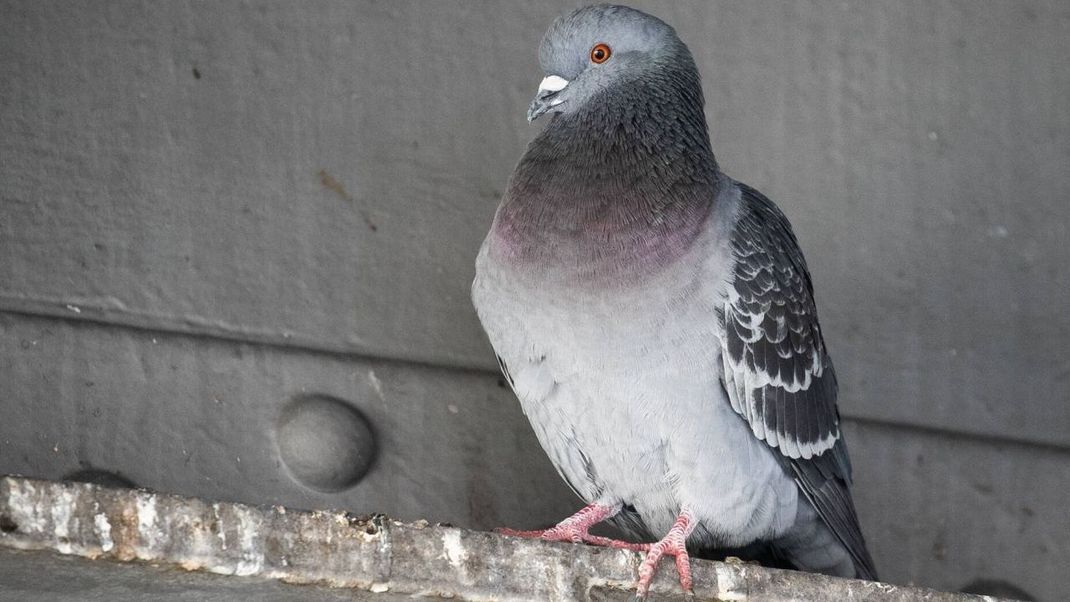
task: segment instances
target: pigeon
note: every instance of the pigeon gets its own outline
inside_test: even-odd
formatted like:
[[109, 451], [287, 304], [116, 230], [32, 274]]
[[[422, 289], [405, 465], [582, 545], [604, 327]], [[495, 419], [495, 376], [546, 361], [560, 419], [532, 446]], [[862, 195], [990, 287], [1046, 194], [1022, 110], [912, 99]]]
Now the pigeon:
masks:
[[[818, 321], [809, 271], [788, 219], [768, 197], [721, 172], [711, 147], [698, 71], [690, 51], [671, 26], [649, 14], [622, 6], [598, 5], [581, 8], [555, 20], [541, 41], [538, 58], [545, 75], [527, 113], [529, 122], [550, 115], [516, 166], [477, 258], [472, 300], [504, 375], [555, 468], [587, 506], [550, 529], [502, 533], [627, 549], [646, 554], [638, 569], [637, 595], [645, 596], [661, 558], [673, 556], [683, 590], [692, 591], [689, 556], [719, 558], [729, 555], [786, 568], [876, 580], [874, 564], [864, 542], [850, 492], [851, 470], [836, 402], [837, 381]], [[630, 541], [592, 535], [588, 529], [605, 520], [617, 526]]]

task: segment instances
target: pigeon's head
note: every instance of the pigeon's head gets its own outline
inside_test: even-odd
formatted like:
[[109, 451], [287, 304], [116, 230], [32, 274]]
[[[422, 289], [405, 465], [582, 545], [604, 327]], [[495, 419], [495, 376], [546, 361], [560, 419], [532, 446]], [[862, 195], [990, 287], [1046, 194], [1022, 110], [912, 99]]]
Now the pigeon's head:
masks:
[[546, 112], [571, 113], [581, 110], [602, 91], [619, 84], [625, 86], [643, 82], [643, 74], [666, 66], [694, 70], [694, 64], [689, 52], [672, 27], [657, 18], [637, 10], [622, 6], [596, 5], [581, 8], [556, 20], [544, 36], [539, 48], [539, 61], [546, 75], [526, 115], [531, 122]]

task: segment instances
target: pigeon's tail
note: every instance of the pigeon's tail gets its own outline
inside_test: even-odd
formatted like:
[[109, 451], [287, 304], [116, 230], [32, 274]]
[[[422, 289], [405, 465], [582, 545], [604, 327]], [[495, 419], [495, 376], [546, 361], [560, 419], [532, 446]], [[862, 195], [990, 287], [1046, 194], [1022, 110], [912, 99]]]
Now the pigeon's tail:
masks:
[[805, 499], [800, 499], [796, 522], [793, 528], [784, 536], [771, 543], [771, 548], [774, 555], [796, 569], [843, 577], [876, 580], [876, 575], [872, 568], [872, 563], [857, 563], [852, 554]]
[[[733, 557], [752, 562], [756, 562], [765, 567], [806, 571], [840, 577], [877, 580], [877, 576], [867, 555], [859, 562], [832, 530], [805, 499], [800, 499], [795, 523], [788, 533], [774, 540], [761, 540], [740, 548], [728, 548], [699, 544], [692, 553], [693, 557], [721, 561]], [[704, 541], [700, 533], [698, 542]], [[711, 541], [711, 536], [706, 538], [707, 542]]]

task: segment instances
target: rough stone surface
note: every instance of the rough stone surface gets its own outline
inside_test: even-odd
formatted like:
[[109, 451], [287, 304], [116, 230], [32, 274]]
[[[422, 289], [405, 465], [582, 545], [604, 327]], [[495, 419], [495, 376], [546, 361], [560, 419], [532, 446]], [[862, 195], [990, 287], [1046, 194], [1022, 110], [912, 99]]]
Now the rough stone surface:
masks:
[[[404, 524], [380, 515], [360, 517], [345, 513], [310, 512], [217, 503], [129, 489], [112, 490], [89, 484], [67, 484], [7, 477], [0, 479], [0, 546], [29, 550], [50, 550], [97, 559], [147, 562], [227, 575], [266, 577], [292, 583], [318, 584], [369, 592], [478, 600], [628, 600], [641, 555], [630, 552], [519, 539], [422, 523]], [[754, 565], [694, 561], [695, 600], [842, 600], [964, 602], [982, 597], [762, 568]], [[684, 599], [671, 570], [661, 570], [652, 588], [653, 599]], [[158, 569], [143, 570], [146, 582]], [[245, 584], [235, 584], [231, 590], [239, 595]], [[248, 588], [264, 587], [254, 581]]]
[[[533, 133], [523, 113], [539, 77], [534, 48], [548, 21], [574, 2], [354, 1], [222, 3], [122, 0], [101, 5], [50, 0], [0, 0], [0, 471], [136, 485], [217, 499], [307, 507], [376, 508], [409, 520], [422, 517], [474, 528], [544, 526], [574, 510], [576, 501], [546, 461], [509, 392], [499, 387], [493, 361], [467, 298], [473, 259], [512, 166]], [[1002, 579], [1045, 601], [1061, 600], [1070, 589], [1070, 527], [1064, 512], [1070, 474], [1070, 292], [1070, 102], [1070, 8], [1063, 0], [833, 2], [635, 1], [676, 25], [701, 66], [715, 148], [725, 169], [775, 198], [793, 221], [812, 268], [823, 324], [840, 375], [862, 520], [884, 579], [950, 589]], [[374, 428], [378, 455], [364, 476], [343, 491], [321, 492], [284, 465], [276, 441], [279, 412], [301, 395], [326, 395], [358, 410]]]
[[187, 571], [177, 566], [142, 563], [126, 563], [100, 559], [94, 560], [44, 551], [25, 551], [0, 546], [0, 599], [31, 602], [142, 602], [146, 600], [174, 602], [233, 602], [239, 600], [254, 600], [258, 602], [291, 602], [295, 600], [314, 602], [369, 600], [384, 602], [410, 600], [412, 596], [308, 585], [295, 585], [260, 577], [223, 576], [201, 571]]

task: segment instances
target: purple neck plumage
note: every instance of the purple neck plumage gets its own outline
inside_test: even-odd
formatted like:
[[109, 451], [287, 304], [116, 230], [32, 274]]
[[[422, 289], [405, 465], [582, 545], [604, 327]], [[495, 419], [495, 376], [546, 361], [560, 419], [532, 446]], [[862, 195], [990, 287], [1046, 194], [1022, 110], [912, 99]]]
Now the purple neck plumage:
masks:
[[713, 207], [720, 175], [709, 142], [697, 75], [686, 67], [680, 70], [662, 69], [655, 75], [620, 85], [621, 91], [610, 88], [590, 100], [582, 111], [558, 116], [533, 140], [514, 173], [494, 222], [492, 251], [503, 261], [539, 272], [550, 271], [572, 277], [602, 280], [649, 273], [672, 262], [689, 248]]

